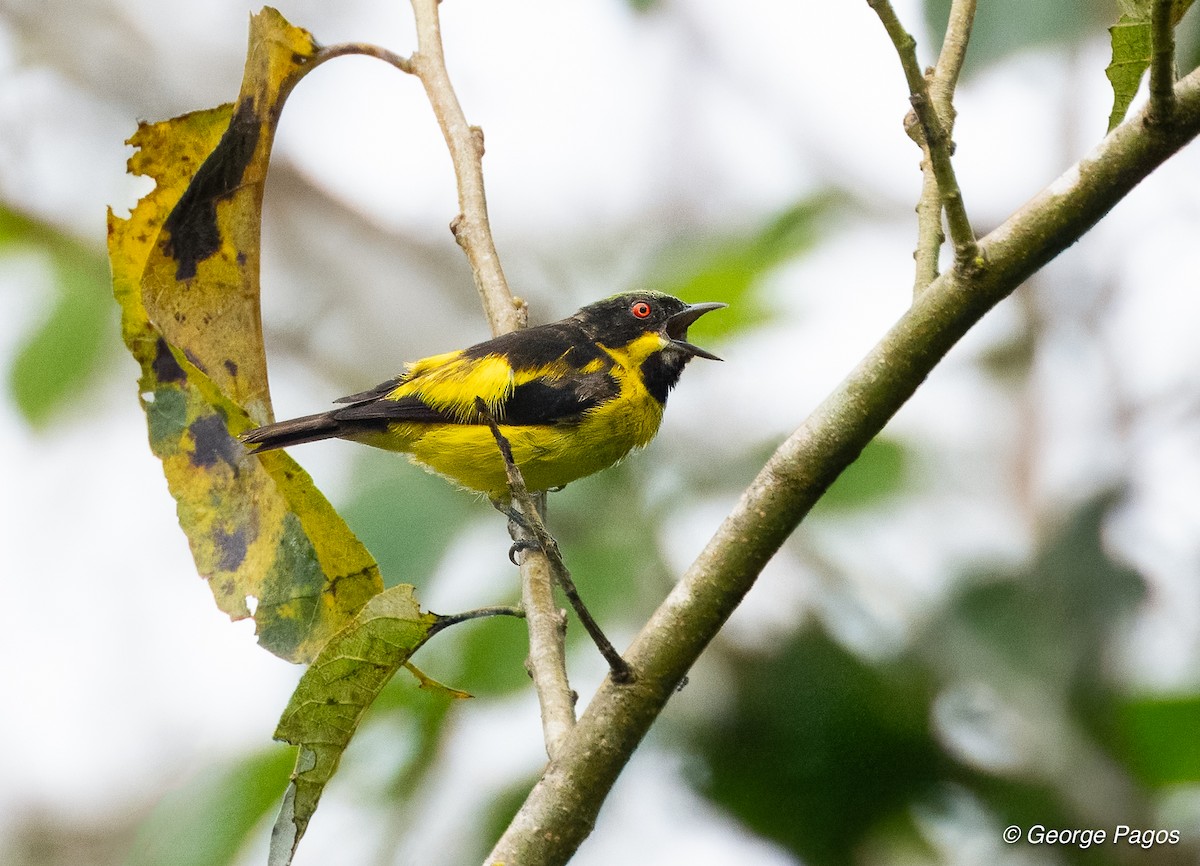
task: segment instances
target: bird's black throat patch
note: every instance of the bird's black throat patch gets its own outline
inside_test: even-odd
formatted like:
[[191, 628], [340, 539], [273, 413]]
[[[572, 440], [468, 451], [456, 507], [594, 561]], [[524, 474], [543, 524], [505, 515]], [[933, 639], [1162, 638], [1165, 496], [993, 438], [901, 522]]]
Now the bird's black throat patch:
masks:
[[648, 391], [655, 400], [665, 405], [669, 391], [677, 384], [684, 368], [691, 358], [690, 354], [669, 347], [651, 355], [644, 360], [640, 369], [643, 380]]

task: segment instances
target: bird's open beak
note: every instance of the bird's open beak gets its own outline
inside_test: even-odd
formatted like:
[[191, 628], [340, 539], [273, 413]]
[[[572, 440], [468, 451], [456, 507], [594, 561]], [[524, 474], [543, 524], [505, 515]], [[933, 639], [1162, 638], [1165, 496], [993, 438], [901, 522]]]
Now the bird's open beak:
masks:
[[701, 316], [710, 311], [726, 307], [727, 304], [716, 302], [694, 304], [668, 318], [664, 327], [664, 332], [673, 345], [693, 355], [713, 360], [724, 360], [716, 355], [686, 341], [688, 327]]

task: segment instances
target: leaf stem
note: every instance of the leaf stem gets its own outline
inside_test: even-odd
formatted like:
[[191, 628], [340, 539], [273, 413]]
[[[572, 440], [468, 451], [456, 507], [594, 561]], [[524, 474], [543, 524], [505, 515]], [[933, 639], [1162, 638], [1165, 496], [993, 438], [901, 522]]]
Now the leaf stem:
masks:
[[468, 621], [496, 616], [508, 616], [520, 618], [525, 618], [525, 611], [522, 607], [498, 605], [478, 608], [450, 615], [439, 615], [429, 631], [431, 635], [451, 626]]
[[338, 57], [359, 55], [377, 58], [408, 74], [414, 74], [414, 70], [410, 59], [382, 47], [367, 43], [342, 43], [329, 46], [324, 46], [320, 48], [315, 56], [304, 69], [305, 74], [327, 61]]

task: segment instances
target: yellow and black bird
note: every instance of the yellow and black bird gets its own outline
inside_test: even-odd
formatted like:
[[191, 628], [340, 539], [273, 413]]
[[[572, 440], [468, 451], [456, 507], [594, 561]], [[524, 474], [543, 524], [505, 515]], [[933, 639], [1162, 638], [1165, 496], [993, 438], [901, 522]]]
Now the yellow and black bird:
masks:
[[336, 400], [345, 407], [255, 428], [241, 437], [256, 452], [330, 438], [342, 438], [410, 455], [410, 459], [466, 487], [498, 500], [508, 496], [505, 464], [476, 399], [481, 399], [512, 447], [513, 459], [531, 492], [556, 488], [616, 464], [632, 450], [647, 445], [659, 429], [667, 396], [692, 356], [720, 360], [717, 356], [686, 341], [688, 327], [702, 315], [727, 305], [719, 303], [688, 304], [667, 294], [645, 291], [619, 295], [590, 304], [567, 319], [506, 334], [473, 346], [409, 363], [404, 373], [369, 390]]

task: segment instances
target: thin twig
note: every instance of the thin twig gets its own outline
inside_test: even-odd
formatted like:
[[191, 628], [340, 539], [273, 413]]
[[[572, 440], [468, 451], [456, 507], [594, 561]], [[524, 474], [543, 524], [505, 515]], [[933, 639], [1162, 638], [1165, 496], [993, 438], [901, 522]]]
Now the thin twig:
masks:
[[[547, 530], [528, 492], [521, 473], [514, 460], [510, 444], [483, 399], [476, 397], [476, 410], [488, 425], [503, 457], [510, 494], [517, 511], [502, 503], [494, 503], [498, 509], [509, 515], [513, 524], [532, 536], [532, 545], [544, 554], [550, 565], [554, 578], [567, 596], [585, 629], [609, 665], [612, 678], [617, 683], [629, 683], [634, 679], [632, 670], [607, 638], [584, 604], [562, 559], [557, 543]], [[530, 540], [514, 532], [515, 549], [528, 549], [531, 545]]]
[[928, 150], [923, 141], [919, 141], [922, 151], [922, 190], [916, 207], [918, 240], [914, 254], [915, 270], [913, 286], [914, 299], [939, 276], [939, 254], [945, 239], [942, 220], [943, 209], [937, 181], [929, 156]]
[[[976, 9], [976, 0], [953, 0], [941, 51], [928, 85], [933, 107], [942, 123], [946, 136], [951, 139], [956, 116], [953, 101], [954, 92], [965, 58]], [[942, 203], [927, 144], [923, 135], [912, 135], [922, 149], [922, 191], [916, 210], [918, 217], [918, 241], [914, 256], [915, 262], [914, 297], [932, 282], [939, 274], [939, 254], [945, 239], [942, 221]]]
[[516, 330], [525, 325], [525, 307], [514, 300], [502, 270], [489, 226], [482, 168], [484, 147], [482, 130], [469, 125], [450, 81], [443, 52], [438, 11], [438, 0], [411, 0], [416, 22], [418, 49], [411, 58], [412, 70], [422, 82], [449, 150], [457, 181], [460, 214], [450, 223], [456, 239], [466, 254], [494, 336]]
[[373, 57], [384, 61], [406, 73], [413, 74], [414, 70], [410, 59], [389, 50], [376, 45], [365, 43], [342, 43], [329, 46], [322, 46], [313, 58], [307, 65], [303, 71], [307, 72], [327, 61], [338, 57], [356, 55]]
[[1175, 109], [1175, 96], [1174, 89], [1176, 74], [1175, 64], [1174, 15], [1174, 0], [1154, 0], [1151, 10], [1151, 32], [1152, 50], [1150, 70], [1148, 122], [1154, 125], [1164, 125], [1170, 122]]
[[491, 606], [474, 609], [451, 615], [438, 615], [436, 620], [430, 630], [430, 635], [453, 625], [476, 619], [498, 616], [509, 616], [519, 618], [525, 618], [525, 610], [521, 607], [503, 606]]
[[910, 101], [926, 146], [955, 252], [956, 267], [963, 271], [979, 269], [982, 265], [978, 244], [967, 214], [951, 159], [951, 141], [931, 99], [928, 84], [917, 59], [915, 39], [904, 29], [889, 0], [866, 0], [879, 17], [897, 52], [910, 90]]
[[975, 15], [977, 0], [953, 0], [948, 19], [947, 28], [931, 82], [929, 86], [934, 105], [949, 135], [954, 123], [954, 117], [952, 100], [965, 59]]

